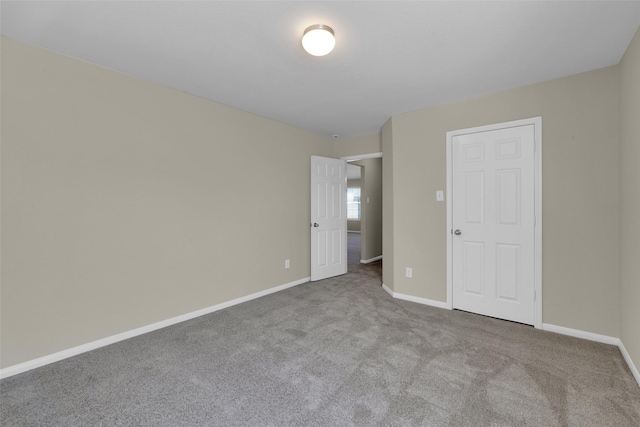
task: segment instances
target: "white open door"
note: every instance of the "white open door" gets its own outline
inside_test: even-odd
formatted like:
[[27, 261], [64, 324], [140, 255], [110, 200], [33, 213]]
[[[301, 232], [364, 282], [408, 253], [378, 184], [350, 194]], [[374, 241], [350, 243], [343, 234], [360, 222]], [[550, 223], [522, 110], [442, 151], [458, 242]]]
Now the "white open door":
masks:
[[452, 163], [450, 198], [451, 208], [451, 261], [452, 305], [455, 308], [532, 325], [536, 324], [536, 282], [539, 274], [536, 270], [536, 130], [534, 124], [517, 124], [496, 129], [481, 130], [453, 135], [450, 140]]
[[347, 248], [346, 161], [342, 160], [315, 156], [311, 156], [311, 280], [314, 281], [347, 273]]

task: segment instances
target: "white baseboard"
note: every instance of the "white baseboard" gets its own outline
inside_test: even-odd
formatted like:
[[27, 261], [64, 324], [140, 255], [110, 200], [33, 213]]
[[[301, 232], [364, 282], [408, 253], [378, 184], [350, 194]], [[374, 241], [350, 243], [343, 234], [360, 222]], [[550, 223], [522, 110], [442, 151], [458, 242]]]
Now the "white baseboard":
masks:
[[365, 264], [371, 263], [382, 259], [382, 255], [380, 256], [379, 256], [365, 260], [360, 260], [360, 263]]
[[619, 338], [603, 335], [573, 329], [550, 324], [543, 323], [542, 328], [543, 330], [588, 340], [617, 346], [630, 369], [639, 387], [640, 387], [640, 374], [638, 370], [623, 344]]
[[565, 335], [584, 339], [588, 340], [617, 346], [620, 342], [619, 338], [587, 332], [579, 330], [543, 323], [541, 328], [546, 331], [557, 333]]
[[394, 298], [413, 302], [434, 307], [440, 308], [449, 309], [446, 302], [444, 302], [423, 298], [395, 292], [383, 284], [382, 286], [384, 290], [388, 293]]
[[383, 283], [382, 286], [382, 287], [389, 295], [393, 297], [394, 296], [394, 292]]
[[629, 367], [639, 386], [640, 388], [640, 373], [635, 365], [623, 344], [621, 340], [620, 341], [618, 347]]
[[81, 345], [45, 356], [1, 369], [0, 370], [0, 379], [6, 378], [21, 373], [77, 355], [147, 333], [211, 313], [245, 302], [255, 299], [299, 285], [310, 281], [310, 276], [302, 279], [242, 297], [168, 319], [118, 334]]
[[[6, 378], [24, 372], [102, 347], [147, 333], [227, 308], [308, 282], [311, 278], [307, 277], [302, 279], [212, 306], [118, 334], [65, 350], [15, 365], [0, 370], [0, 379]], [[543, 323], [542, 329], [547, 331], [617, 346], [630, 369], [640, 387], [640, 374], [623, 344], [619, 338]], [[448, 309], [447, 304], [443, 302], [408, 295], [394, 292], [383, 283], [382, 288], [394, 298], [410, 301], [434, 307]]]

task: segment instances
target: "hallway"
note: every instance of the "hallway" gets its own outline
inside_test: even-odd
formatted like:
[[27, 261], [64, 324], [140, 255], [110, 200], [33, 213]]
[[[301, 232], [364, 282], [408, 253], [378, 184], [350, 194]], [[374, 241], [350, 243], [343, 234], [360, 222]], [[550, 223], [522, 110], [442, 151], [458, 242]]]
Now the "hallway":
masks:
[[382, 286], [382, 260], [381, 260], [366, 264], [361, 263], [361, 237], [359, 233], [349, 232], [347, 237], [348, 255], [348, 274], [362, 274], [371, 279], [379, 278], [374, 282]]

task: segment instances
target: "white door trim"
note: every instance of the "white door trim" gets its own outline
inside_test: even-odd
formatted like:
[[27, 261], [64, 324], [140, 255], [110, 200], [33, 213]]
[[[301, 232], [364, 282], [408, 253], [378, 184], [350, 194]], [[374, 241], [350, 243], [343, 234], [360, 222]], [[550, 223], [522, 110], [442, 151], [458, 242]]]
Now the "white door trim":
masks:
[[354, 161], [368, 159], [378, 158], [382, 158], [384, 153], [380, 152], [375, 152], [377, 153], [372, 153], [357, 155], [344, 156], [340, 158], [340, 159], [348, 161]]
[[534, 275], [535, 303], [534, 312], [534, 328], [542, 329], [542, 127], [542, 117], [537, 117], [531, 118], [482, 126], [446, 132], [446, 203], [447, 217], [446, 221], [447, 245], [447, 309], [453, 309], [453, 302], [452, 298], [453, 292], [453, 261], [452, 257], [453, 237], [451, 233], [453, 220], [452, 197], [453, 168], [452, 141], [455, 136], [473, 133], [491, 131], [505, 128], [529, 125], [534, 125], [534, 136], [535, 150], [534, 159], [535, 163], [534, 168], [534, 188], [535, 221], [534, 242], [535, 248]]

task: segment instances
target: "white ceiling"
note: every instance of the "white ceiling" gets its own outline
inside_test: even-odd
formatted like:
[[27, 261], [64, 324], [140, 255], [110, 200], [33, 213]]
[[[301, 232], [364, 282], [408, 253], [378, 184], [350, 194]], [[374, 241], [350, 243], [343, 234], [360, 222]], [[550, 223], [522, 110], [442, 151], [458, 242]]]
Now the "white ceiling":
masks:
[[[347, 137], [376, 132], [391, 115], [617, 64], [640, 23], [640, 1], [487, 2], [483, 1], [325, 1], [210, 1], [206, 2], [126, 1], [1, 1], [1, 30], [3, 35], [321, 134]], [[333, 27], [337, 41], [335, 50], [326, 57], [312, 57], [303, 51], [300, 41], [304, 28], [317, 22]]]

